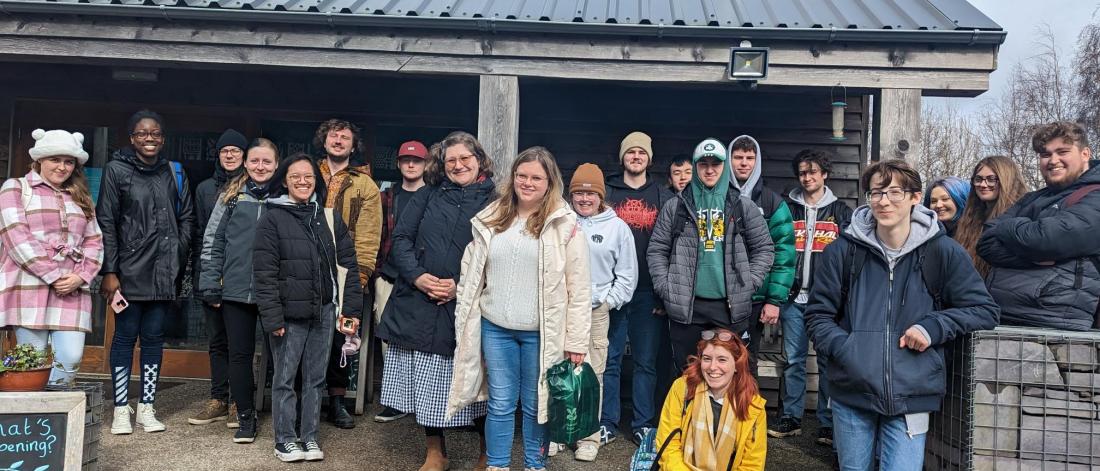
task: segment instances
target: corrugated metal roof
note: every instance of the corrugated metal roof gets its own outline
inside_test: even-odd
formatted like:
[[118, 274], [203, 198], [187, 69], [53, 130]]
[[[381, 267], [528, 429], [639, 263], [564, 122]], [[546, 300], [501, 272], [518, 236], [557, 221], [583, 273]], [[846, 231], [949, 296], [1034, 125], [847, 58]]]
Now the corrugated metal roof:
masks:
[[[0, 0], [0, 11], [136, 16], [159, 16], [192, 19], [235, 21], [272, 21], [286, 23], [315, 23], [492, 31], [537, 32], [573, 34], [645, 35], [687, 37], [752, 37], [795, 40], [831, 40], [944, 43], [961, 44], [999, 44], [1005, 39], [1003, 29], [966, 0]], [[300, 15], [283, 16], [280, 12]]]
[[999, 26], [965, 0], [221, 0], [40, 0], [63, 3], [142, 5], [353, 14], [358, 15], [411, 16], [450, 18], [476, 18], [564, 23], [579, 23], [687, 26], [776, 28], [898, 29], [903, 30], [1001, 30]]

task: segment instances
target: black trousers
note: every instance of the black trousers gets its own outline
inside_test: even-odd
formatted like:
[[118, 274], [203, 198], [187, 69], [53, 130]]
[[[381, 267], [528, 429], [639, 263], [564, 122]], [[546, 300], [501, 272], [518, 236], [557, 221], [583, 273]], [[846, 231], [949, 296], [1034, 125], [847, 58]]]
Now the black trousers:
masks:
[[202, 305], [205, 317], [205, 325], [208, 336], [208, 348], [211, 376], [211, 388], [210, 397], [227, 403], [230, 398], [229, 390], [230, 386], [228, 373], [229, 363], [228, 340], [222, 310], [203, 303]]
[[728, 304], [723, 300], [709, 300], [695, 297], [693, 311], [693, 321], [690, 325], [669, 320], [669, 335], [676, 367], [681, 371], [688, 365], [688, 357], [697, 355], [697, 346], [701, 338], [701, 333], [705, 330], [720, 328], [729, 330], [741, 337], [751, 326], [753, 322], [758, 322], [759, 315], [752, 316], [735, 324], [728, 321], [723, 322], [718, 319], [730, 319]]
[[752, 313], [750, 318], [752, 322], [749, 331], [749, 342], [747, 346], [750, 352], [749, 363], [749, 367], [753, 377], [759, 379], [758, 370], [758, 358], [761, 340], [763, 336], [765, 325], [759, 321], [764, 303], [752, 303]]
[[256, 335], [258, 316], [258, 309], [256, 305], [226, 301], [222, 304], [222, 312], [229, 341], [229, 382], [233, 399], [240, 412], [255, 409], [254, 396], [255, 381], [253, 370], [253, 360], [255, 355]]

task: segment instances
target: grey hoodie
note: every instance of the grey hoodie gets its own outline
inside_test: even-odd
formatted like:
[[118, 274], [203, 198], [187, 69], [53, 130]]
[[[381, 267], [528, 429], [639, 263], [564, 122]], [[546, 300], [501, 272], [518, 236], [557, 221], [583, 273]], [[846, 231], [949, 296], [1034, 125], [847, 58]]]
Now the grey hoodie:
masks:
[[582, 217], [578, 215], [578, 223], [587, 239], [589, 249], [590, 273], [592, 288], [592, 307], [596, 308], [606, 301], [611, 309], [618, 309], [631, 300], [638, 281], [638, 265], [633, 236], [629, 226], [617, 216], [613, 209], [609, 208], [591, 217]]
[[911, 215], [911, 230], [909, 236], [901, 248], [896, 251], [889, 249], [882, 244], [877, 235], [876, 230], [877, 224], [869, 205], [864, 205], [855, 210], [850, 224], [845, 232], [854, 238], [864, 242], [872, 247], [877, 248], [888, 262], [891, 269], [895, 266], [898, 258], [914, 250], [919, 246], [933, 238], [936, 234], [942, 230], [935, 212], [918, 203], [913, 209]]
[[[746, 135], [740, 135], [731, 140], [730, 144], [727, 148], [727, 167], [730, 172], [730, 184], [741, 191], [741, 194], [751, 198], [753, 194], [753, 190], [760, 180], [763, 156], [758, 142], [752, 136]], [[732, 167], [732, 144], [742, 138], [746, 138], [752, 141], [755, 146], [756, 160], [757, 161], [748, 179], [743, 184], [738, 181]]]
[[[852, 220], [845, 232], [858, 240], [862, 241], [879, 250], [888, 262], [890, 270], [894, 269], [898, 260], [904, 255], [915, 250], [919, 246], [930, 240], [942, 230], [942, 226], [938, 221], [936, 213], [930, 209], [918, 203], [912, 208], [910, 234], [901, 248], [897, 250], [890, 249], [883, 245], [877, 236], [876, 229], [877, 224], [869, 205], [860, 206], [853, 214]], [[926, 340], [931, 341], [931, 335], [922, 325], [913, 325], [924, 334]]]

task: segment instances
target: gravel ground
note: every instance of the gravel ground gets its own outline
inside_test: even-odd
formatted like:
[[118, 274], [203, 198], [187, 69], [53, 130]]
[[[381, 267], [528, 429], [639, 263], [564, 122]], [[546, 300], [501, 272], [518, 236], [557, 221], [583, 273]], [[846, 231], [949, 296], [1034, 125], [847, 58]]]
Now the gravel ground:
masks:
[[[374, 423], [371, 419], [378, 406], [368, 407], [368, 414], [357, 418], [357, 427], [352, 430], [340, 430], [322, 422], [320, 440], [326, 454], [324, 462], [283, 464], [272, 455], [273, 439], [270, 414], [262, 415], [259, 436], [254, 444], [241, 445], [231, 442], [232, 432], [221, 422], [205, 426], [192, 426], [187, 423], [186, 418], [200, 406], [207, 396], [209, 387], [206, 381], [175, 382], [164, 379], [157, 403], [158, 416], [169, 429], [160, 433], [144, 433], [137, 426], [133, 435], [116, 436], [109, 434], [111, 411], [105, 410], [100, 456], [100, 470], [273, 470], [277, 469], [418, 470], [424, 453], [423, 432], [411, 417], [387, 424]], [[829, 456], [826, 447], [814, 445], [816, 420], [807, 416], [803, 436], [784, 439], [769, 439], [767, 470], [829, 470]], [[549, 470], [625, 470], [635, 447], [629, 440], [621, 438], [602, 448], [597, 462], [583, 463], [574, 460], [570, 450], [550, 459]], [[476, 433], [463, 431], [447, 433], [447, 445], [453, 470], [471, 470], [478, 454]], [[512, 463], [522, 463], [521, 451], [515, 446]], [[138, 387], [134, 382], [131, 391]]]

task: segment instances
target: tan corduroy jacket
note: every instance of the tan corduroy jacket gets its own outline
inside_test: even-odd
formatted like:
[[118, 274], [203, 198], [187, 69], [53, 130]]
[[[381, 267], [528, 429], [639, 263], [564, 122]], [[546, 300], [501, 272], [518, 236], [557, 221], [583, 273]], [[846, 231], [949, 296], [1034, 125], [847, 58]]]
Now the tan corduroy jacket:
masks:
[[[538, 390], [538, 421], [545, 424], [548, 420], [547, 409], [549, 394], [545, 379], [547, 369], [565, 358], [565, 352], [588, 353], [591, 313], [591, 289], [588, 262], [588, 249], [584, 234], [577, 228], [577, 215], [562, 202], [562, 206], [550, 215], [540, 237], [539, 285], [540, 327], [540, 352]], [[473, 241], [467, 246], [463, 258], [455, 315], [456, 339], [453, 374], [446, 415], [450, 418], [471, 403], [488, 400], [486, 373], [482, 359], [480, 298], [483, 291], [489, 245], [494, 233], [483, 223], [496, 208], [495, 201], [472, 218]]]
[[[369, 173], [369, 166], [364, 165], [360, 166], [349, 165], [346, 169], [348, 175], [341, 188], [327, 188], [329, 192], [338, 191], [333, 209], [338, 212], [346, 223], [353, 240], [355, 248], [361, 286], [366, 287], [376, 267], [376, 260], [381, 236], [382, 214], [379, 190]], [[330, 175], [327, 163], [323, 158], [319, 164], [323, 174]]]

